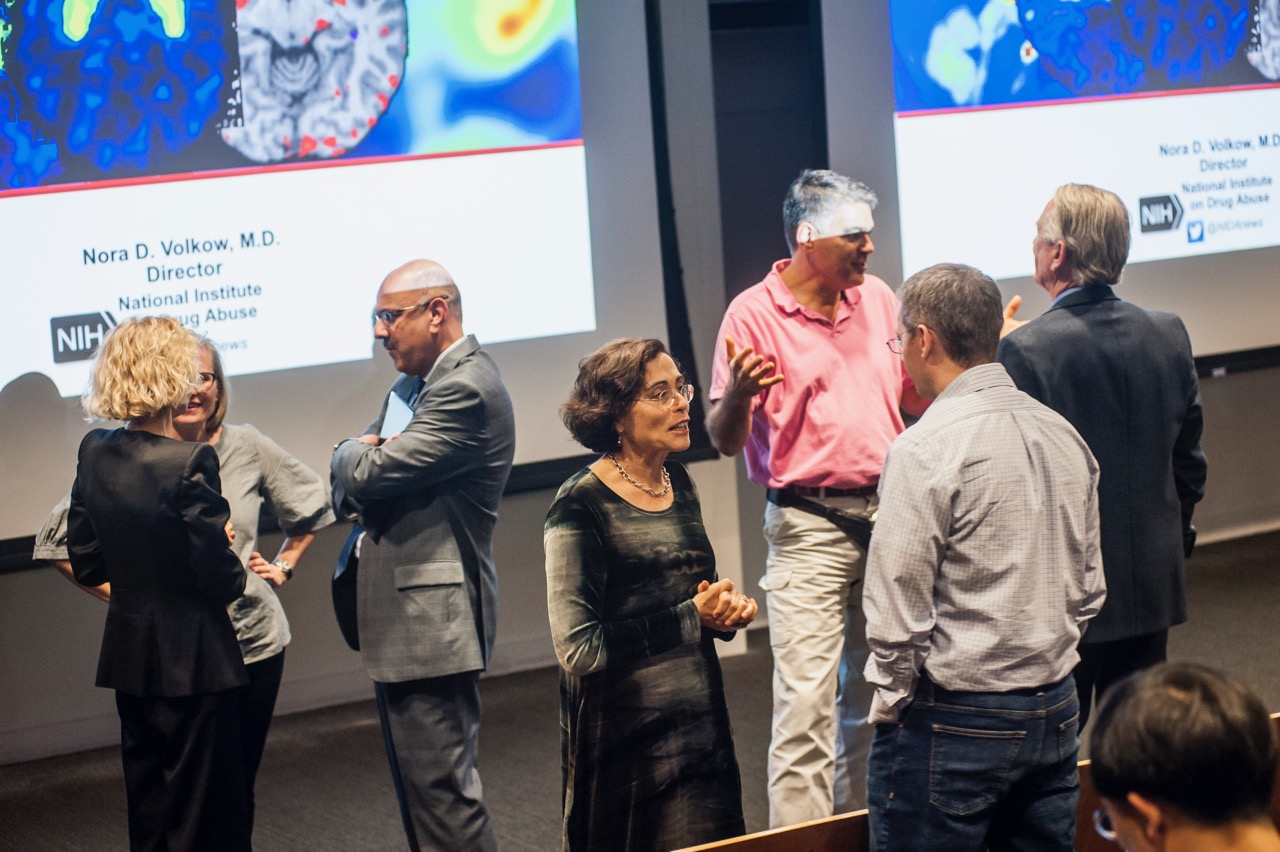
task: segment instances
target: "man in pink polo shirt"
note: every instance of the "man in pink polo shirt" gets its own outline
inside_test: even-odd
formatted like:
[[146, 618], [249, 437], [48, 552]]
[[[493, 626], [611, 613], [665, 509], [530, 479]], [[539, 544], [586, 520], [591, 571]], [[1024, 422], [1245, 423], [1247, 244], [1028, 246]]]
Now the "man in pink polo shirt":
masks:
[[895, 337], [899, 303], [883, 280], [866, 274], [876, 197], [868, 187], [835, 172], [806, 170], [790, 187], [782, 209], [791, 258], [778, 261], [764, 280], [734, 298], [719, 329], [706, 427], [717, 450], [731, 457], [744, 449], [749, 477], [769, 490], [763, 530], [769, 546], [765, 578], [774, 669], [773, 732], [769, 757], [770, 826], [784, 826], [865, 806], [866, 756], [872, 730], [865, 723], [874, 692], [860, 676], [867, 654], [861, 595], [867, 540], [877, 506], [876, 488], [887, 449], [904, 427], [901, 409], [917, 416], [925, 407], [887, 341]]

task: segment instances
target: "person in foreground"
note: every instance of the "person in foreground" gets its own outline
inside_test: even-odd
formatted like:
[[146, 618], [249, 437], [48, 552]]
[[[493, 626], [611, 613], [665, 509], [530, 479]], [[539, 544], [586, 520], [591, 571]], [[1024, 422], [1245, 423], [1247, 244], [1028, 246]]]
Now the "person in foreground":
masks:
[[1087, 722], [1094, 698], [1124, 675], [1165, 660], [1169, 628], [1187, 620], [1185, 561], [1194, 544], [1193, 511], [1204, 492], [1207, 468], [1200, 446], [1203, 418], [1191, 342], [1182, 321], [1172, 313], [1150, 311], [1118, 298], [1115, 291], [1130, 250], [1130, 221], [1124, 204], [1113, 192], [1086, 185], [1060, 186], [1040, 216], [1033, 245], [1035, 281], [1054, 299], [1050, 310], [1026, 324], [1012, 319], [1013, 304], [997, 356], [1019, 389], [1063, 415], [1086, 441], [1101, 468], [1100, 501], [1103, 559], [1110, 596], [1079, 649], [1081, 663], [1074, 673], [1081, 700], [1081, 727]]
[[918, 416], [924, 406], [897, 358], [881, 344], [896, 328], [898, 301], [888, 284], [869, 273], [876, 196], [867, 186], [830, 170], [806, 170], [791, 184], [783, 204], [784, 231], [791, 256], [775, 263], [766, 278], [737, 296], [727, 308], [717, 339], [706, 426], [715, 448], [727, 456], [744, 452], [749, 479], [768, 489], [763, 531], [768, 542], [767, 571], [759, 585], [766, 590], [770, 638], [774, 660], [772, 732], [768, 760], [769, 825], [775, 828], [861, 808], [865, 802], [865, 763], [872, 730], [865, 723], [874, 691], [859, 675], [867, 657], [860, 600], [869, 532], [877, 511], [876, 492], [885, 453], [904, 426], [902, 411]]
[[563, 766], [563, 849], [568, 850], [668, 850], [744, 834], [740, 780], [714, 638], [728, 640], [755, 618], [757, 605], [716, 575], [714, 556], [702, 521], [697, 491], [685, 468], [666, 457], [689, 447], [689, 410], [694, 391], [659, 340], [623, 339], [611, 342], [584, 360], [562, 415], [575, 440], [604, 456], [563, 483], [549, 512], [544, 534], [550, 623], [561, 674], [561, 727]]
[[875, 850], [1072, 850], [1078, 794], [1075, 667], [1080, 636], [1105, 599], [1098, 521], [1098, 467], [1083, 440], [1062, 417], [1015, 388], [1005, 369], [994, 361], [1002, 320], [1000, 294], [993, 280], [969, 266], [942, 264], [915, 274], [902, 287], [898, 338], [892, 341], [920, 393], [935, 402], [890, 447], [880, 485], [879, 516], [870, 549], [863, 600], [871, 655], [864, 674], [876, 688], [870, 720], [876, 725], [869, 759], [868, 792], [872, 843]]
[[373, 331], [402, 377], [395, 382], [378, 416], [359, 437], [343, 440], [330, 461], [335, 506], [346, 519], [358, 515], [366, 534], [360, 544], [357, 601], [360, 654], [373, 683], [392, 775], [409, 849], [493, 850], [498, 843], [484, 800], [477, 764], [480, 715], [478, 680], [492, 653], [497, 617], [497, 576], [491, 550], [500, 499], [512, 467], [515, 439], [513, 408], [493, 360], [463, 328], [460, 291], [445, 268], [431, 260], [416, 260], [391, 272], [379, 287], [373, 315]]
[[68, 516], [68, 552], [77, 581], [85, 585], [112, 584], [96, 683], [116, 691], [127, 798], [130, 845], [133, 850], [246, 850], [251, 847], [248, 803], [242, 764], [236, 690], [249, 682], [226, 607], [243, 594], [247, 574], [229, 543], [229, 505], [221, 495], [218, 458], [212, 446], [182, 441], [172, 422], [185, 408], [199, 380], [196, 337], [170, 317], [127, 318], [109, 333], [96, 356], [83, 407], [95, 418], [126, 421], [125, 428], [91, 430], [82, 441]]
[[1280, 756], [1274, 726], [1261, 699], [1242, 682], [1204, 667], [1185, 663], [1162, 664], [1128, 677], [1113, 686], [1099, 706], [1091, 737], [1091, 773], [1103, 807], [1093, 816], [1099, 833], [1133, 852], [1280, 852], [1280, 837], [1268, 811]]
[[[318, 475], [252, 426], [224, 424], [229, 405], [229, 387], [217, 348], [209, 338], [198, 337], [199, 381], [186, 406], [174, 413], [173, 429], [182, 440], [213, 444], [218, 457], [222, 493], [230, 505], [234, 550], [246, 569], [245, 592], [228, 607], [250, 683], [237, 693], [243, 763], [251, 826], [255, 808], [255, 784], [282, 679], [286, 647], [292, 638], [283, 607], [274, 590], [290, 579], [318, 529], [334, 522], [327, 485]], [[37, 537], [34, 558], [47, 560], [68, 577], [72, 576], [66, 549], [66, 508], [69, 498], [58, 505]], [[260, 509], [264, 502], [286, 534], [274, 560], [269, 562], [257, 549]], [[110, 600], [110, 583], [84, 589], [102, 600]]]

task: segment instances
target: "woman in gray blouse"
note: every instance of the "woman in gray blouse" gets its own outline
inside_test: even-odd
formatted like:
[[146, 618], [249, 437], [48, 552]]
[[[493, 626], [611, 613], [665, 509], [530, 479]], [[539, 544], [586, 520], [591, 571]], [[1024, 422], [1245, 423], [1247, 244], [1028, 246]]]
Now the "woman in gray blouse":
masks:
[[[287, 618], [274, 590], [289, 580], [317, 530], [334, 522], [327, 484], [317, 474], [250, 425], [230, 425], [222, 423], [228, 408], [228, 389], [220, 358], [213, 342], [202, 337], [199, 350], [201, 384], [194, 391], [185, 412], [174, 417], [174, 427], [184, 440], [212, 443], [219, 457], [222, 494], [229, 504], [235, 537], [232, 547], [247, 570], [245, 594], [228, 607], [251, 683], [240, 692], [242, 754], [252, 817], [254, 801], [253, 789], [283, 672], [284, 651], [291, 638]], [[50, 561], [74, 583], [66, 548], [66, 522], [67, 500], [63, 499], [37, 536], [34, 558]], [[259, 511], [263, 503], [280, 524], [286, 536], [276, 556], [269, 562], [257, 549]], [[86, 590], [103, 600], [110, 599], [109, 583]]]

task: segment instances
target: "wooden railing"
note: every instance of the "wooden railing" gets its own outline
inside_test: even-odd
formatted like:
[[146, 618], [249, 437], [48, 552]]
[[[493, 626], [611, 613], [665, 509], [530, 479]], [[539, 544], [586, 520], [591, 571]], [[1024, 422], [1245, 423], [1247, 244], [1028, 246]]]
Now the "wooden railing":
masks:
[[[708, 850], [723, 850], [727, 852], [825, 852], [830, 849], [845, 852], [870, 852], [868, 811], [855, 812], [689, 848], [678, 852], [704, 852]], [[1095, 833], [1092, 814], [1101, 804], [1091, 778], [1090, 761], [1080, 761], [1080, 793], [1077, 809], [1075, 848], [1078, 852], [1115, 852], [1120, 847]], [[1277, 781], [1272, 797], [1270, 811], [1273, 820], [1280, 826], [1280, 766], [1277, 766]], [[1280, 712], [1271, 717], [1280, 736]]]

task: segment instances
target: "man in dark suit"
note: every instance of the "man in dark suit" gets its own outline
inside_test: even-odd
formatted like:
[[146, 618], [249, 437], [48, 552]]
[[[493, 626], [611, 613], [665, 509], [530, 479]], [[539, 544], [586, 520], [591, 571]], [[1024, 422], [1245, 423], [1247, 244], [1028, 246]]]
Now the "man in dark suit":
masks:
[[1184, 561], [1194, 543], [1193, 508], [1203, 495], [1207, 464], [1200, 448], [1203, 418], [1189, 335], [1175, 314], [1146, 310], [1117, 298], [1114, 290], [1128, 257], [1130, 234], [1128, 211], [1116, 194], [1092, 186], [1066, 185], [1058, 189], [1040, 217], [1034, 242], [1035, 280], [1054, 299], [1049, 311], [1027, 324], [1012, 319], [1012, 304], [997, 356], [1020, 389], [1062, 414], [1080, 433], [1099, 462], [1101, 540], [1108, 599], [1080, 642], [1081, 661], [1075, 673], [1081, 704], [1081, 728], [1087, 720], [1093, 697], [1126, 675], [1165, 660], [1168, 628], [1187, 620]]
[[380, 286], [374, 312], [374, 331], [402, 376], [393, 386], [381, 412], [360, 437], [339, 443], [331, 462], [335, 504], [344, 517], [358, 516], [367, 533], [360, 546], [357, 601], [361, 655], [374, 687], [392, 773], [410, 849], [495, 850], [495, 831], [483, 803], [476, 761], [479, 719], [478, 677], [489, 661], [496, 627], [497, 581], [491, 546], [499, 502], [513, 462], [514, 420], [510, 399], [491, 358], [463, 331], [460, 294], [448, 272], [434, 261], [418, 260], [394, 270]]

